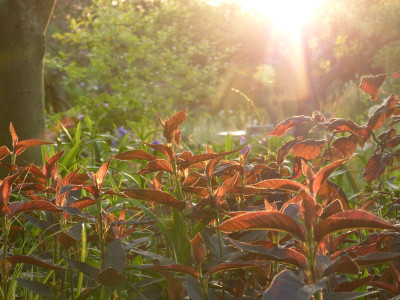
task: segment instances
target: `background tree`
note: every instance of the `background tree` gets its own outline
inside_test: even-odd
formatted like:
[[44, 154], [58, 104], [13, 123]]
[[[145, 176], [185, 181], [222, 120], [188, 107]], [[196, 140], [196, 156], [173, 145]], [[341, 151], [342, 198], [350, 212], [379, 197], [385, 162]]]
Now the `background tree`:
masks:
[[[37, 138], [45, 138], [44, 98], [43, 63], [45, 48], [45, 35], [49, 20], [56, 0], [0, 0], [0, 117], [0, 144], [10, 145], [9, 125], [12, 121], [20, 139]], [[37, 162], [41, 161], [40, 148], [26, 152], [25, 159]]]

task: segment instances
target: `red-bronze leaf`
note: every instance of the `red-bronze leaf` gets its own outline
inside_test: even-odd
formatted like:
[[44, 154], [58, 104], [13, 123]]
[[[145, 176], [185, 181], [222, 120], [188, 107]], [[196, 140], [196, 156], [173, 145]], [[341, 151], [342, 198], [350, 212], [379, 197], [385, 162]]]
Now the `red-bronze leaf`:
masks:
[[175, 114], [174, 116], [164, 122], [162, 122], [161, 118], [157, 115], [158, 118], [160, 122], [164, 129], [163, 132], [164, 136], [170, 144], [173, 140], [179, 144], [179, 127], [186, 119], [186, 109], [184, 109]]
[[225, 198], [226, 193], [234, 186], [239, 177], [239, 173], [236, 173], [235, 175], [225, 180], [221, 187], [219, 188], [215, 196], [215, 202], [218, 204], [216, 205], [221, 205]]
[[342, 205], [342, 204], [339, 199], [336, 199], [323, 208], [322, 212], [320, 216], [321, 219], [324, 219], [336, 213], [344, 211]]
[[134, 267], [143, 270], [153, 270], [159, 272], [174, 272], [186, 274], [190, 275], [196, 278], [200, 277], [198, 273], [193, 267], [184, 265], [176, 264], [171, 264], [169, 265], [144, 265]]
[[12, 142], [13, 149], [15, 149], [15, 147], [18, 142], [18, 137], [14, 128], [13, 124], [10, 121], [10, 124], [9, 129], [11, 134]]
[[342, 119], [332, 119], [329, 124], [327, 128], [327, 131], [336, 133], [343, 132], [349, 132], [357, 136], [361, 136], [365, 139], [369, 136], [368, 133], [367, 129], [354, 123], [352, 120]]
[[389, 148], [393, 148], [399, 145], [400, 145], [400, 135], [399, 135], [395, 136], [395, 137], [391, 139], [386, 142], [386, 146]]
[[[388, 291], [394, 295], [392, 296], [398, 295], [399, 292], [397, 288], [391, 283], [390, 283], [379, 281], [372, 281], [368, 284], [371, 286], [383, 289], [387, 291]], [[393, 299], [392, 297], [391, 299]], [[396, 299], [395, 297], [394, 299]]]
[[44, 176], [48, 179], [52, 178], [54, 181], [58, 176], [58, 165], [57, 163], [64, 153], [64, 151], [63, 151], [56, 154], [47, 160], [44, 166], [43, 167], [43, 172]]
[[209, 161], [206, 167], [205, 174], [207, 177], [211, 179], [213, 176], [214, 170], [216, 166], [222, 158], [223, 157], [217, 157], [219, 158], [212, 159]]
[[300, 196], [302, 197], [302, 201], [300, 207], [300, 213], [304, 223], [306, 227], [310, 230], [314, 225], [318, 217], [318, 208], [316, 204], [315, 200], [306, 193], [304, 191], [300, 191]]
[[124, 275], [123, 275], [114, 269], [112, 268], [107, 268], [107, 269], [103, 271], [98, 275], [98, 279], [102, 284], [110, 287], [114, 287], [119, 285], [123, 283], [125, 280], [125, 279]]
[[276, 189], [286, 190], [290, 191], [297, 192], [301, 190], [307, 190], [307, 187], [295, 181], [284, 179], [269, 179], [267, 180], [261, 181], [255, 184], [249, 185], [249, 187], [257, 188]]
[[391, 165], [393, 161], [393, 154], [391, 153], [382, 153], [380, 154], [376, 154], [371, 157], [368, 162], [366, 166], [364, 171], [363, 176], [367, 182], [371, 182], [373, 180], [378, 178], [384, 172], [387, 165]]
[[285, 120], [277, 125], [268, 135], [280, 136], [284, 135], [287, 131], [295, 126], [296, 126], [308, 123], [312, 121], [312, 118], [308, 116], [301, 115], [299, 116], [294, 116]]
[[247, 262], [235, 261], [237, 262], [222, 263], [217, 265], [213, 267], [208, 270], [208, 275], [211, 276], [219, 272], [230, 270], [240, 269], [252, 267], [257, 267], [259, 264], [259, 262]]
[[7, 156], [11, 154], [10, 149], [9, 151], [8, 147], [4, 146], [1, 146], [0, 149], [0, 161], [4, 159]]
[[24, 263], [33, 265], [52, 270], [66, 270], [66, 268], [61, 266], [55, 265], [53, 263], [45, 261], [39, 258], [32, 256], [28, 256], [16, 254], [13, 255], [6, 258], [11, 264]]
[[303, 140], [305, 141], [296, 144], [293, 148], [293, 154], [295, 157], [299, 157], [305, 160], [311, 160], [318, 156], [321, 152], [323, 147], [326, 143], [326, 141], [324, 140]]
[[110, 163], [109, 161], [105, 163], [104, 163], [95, 174], [95, 178], [94, 183], [98, 190], [101, 190], [104, 179], [107, 173], [107, 171]]
[[192, 258], [195, 262], [197, 265], [201, 265], [203, 263], [206, 252], [204, 241], [200, 233], [197, 233], [195, 237], [190, 241], [191, 245], [191, 254]]
[[324, 167], [318, 172], [310, 183], [310, 191], [312, 195], [316, 196], [321, 186], [328, 178], [336, 168], [342, 164], [343, 164], [344, 160], [341, 160], [334, 162]]
[[348, 210], [346, 211], [337, 213], [325, 219], [320, 221], [316, 226], [315, 231], [315, 237], [316, 241], [320, 242], [325, 236], [332, 234], [339, 231], [357, 229], [381, 229], [398, 230], [398, 228], [380, 219], [374, 215], [370, 213], [363, 211]]
[[302, 240], [304, 240], [304, 229], [298, 224], [290, 217], [282, 213], [278, 212], [265, 212], [261, 211], [259, 212], [251, 212], [240, 215], [227, 220], [218, 227], [221, 230], [225, 232], [233, 232], [245, 230], [271, 230], [282, 231], [287, 232], [296, 236]]
[[380, 264], [385, 262], [392, 261], [400, 257], [400, 253], [380, 252], [372, 252], [374, 253], [369, 253], [363, 256], [358, 257], [353, 260], [360, 266], [366, 266]]
[[76, 245], [78, 241], [75, 238], [64, 232], [61, 232], [58, 237], [57, 239], [60, 244], [65, 248], [68, 249]]
[[398, 101], [398, 96], [391, 94], [391, 96], [386, 100], [384, 104], [380, 106], [370, 118], [367, 125], [367, 129], [371, 132], [378, 129], [384, 125], [388, 117], [390, 117], [390, 112], [395, 106], [397, 99]]
[[330, 203], [332, 200], [336, 199], [340, 201], [342, 206], [345, 211], [349, 208], [349, 205], [347, 197], [343, 190], [337, 185], [329, 180], [326, 180], [320, 187], [318, 195], [322, 198], [323, 198], [326, 203]]
[[336, 292], [351, 292], [360, 287], [364, 285], [368, 285], [371, 281], [373, 277], [374, 276], [367, 276], [367, 277], [359, 279], [357, 279], [351, 282], [344, 282], [337, 285], [334, 290]]
[[173, 173], [173, 169], [172, 166], [169, 161], [168, 161], [164, 159], [157, 159], [148, 163], [147, 166], [139, 171], [138, 174], [142, 174], [154, 172], [163, 171], [171, 173]]
[[182, 282], [177, 278], [176, 278], [169, 276], [165, 276], [168, 288], [168, 292], [170, 299], [171, 300], [180, 300], [185, 298], [186, 293], [184, 289], [183, 290]]
[[166, 156], [169, 160], [174, 161], [175, 161], [175, 154], [173, 150], [169, 147], [165, 145], [161, 144], [152, 144], [144, 142], [142, 143], [145, 144], [145, 145], [161, 153]]
[[358, 139], [356, 135], [351, 135], [347, 137], [341, 137], [337, 139], [332, 143], [332, 147], [338, 150], [343, 156], [343, 158], [348, 158], [353, 155], [357, 147], [358, 141]]
[[132, 150], [114, 156], [113, 158], [118, 160], [129, 161], [134, 159], [151, 161], [157, 159], [158, 159], [158, 157], [150, 154], [142, 150]]
[[164, 192], [155, 190], [139, 189], [124, 189], [121, 191], [123, 191], [125, 195], [131, 198], [148, 201], [158, 204], [161, 204], [177, 208], [177, 209], [182, 210], [185, 206], [185, 202], [181, 202], [176, 199], [176, 198], [169, 194]]
[[374, 76], [362, 77], [361, 80], [360, 86], [359, 88], [370, 95], [372, 101], [376, 101], [379, 90], [386, 77], [386, 74], [381, 74]]
[[24, 140], [17, 143], [14, 149], [14, 152], [16, 156], [17, 156], [24, 152], [26, 149], [34, 146], [45, 145], [53, 144], [53, 143], [35, 139], [27, 139], [29, 140]]
[[285, 158], [296, 144], [300, 139], [301, 141], [301, 137], [299, 137], [286, 143], [283, 146], [278, 149], [277, 156], [277, 164], [280, 165], [281, 165]]
[[32, 200], [32, 201], [21, 203], [23, 202], [15, 202], [11, 203], [8, 207], [8, 213], [10, 217], [11, 217], [19, 213], [26, 211], [30, 211], [34, 210], [43, 211], [56, 212], [61, 211], [55, 205], [47, 201], [43, 200]]
[[241, 148], [239, 149], [238, 149], [226, 152], [218, 153], [204, 153], [196, 155], [186, 157], [182, 159], [178, 159], [178, 164], [180, 169], [183, 170], [194, 164], [201, 162], [226, 156], [242, 150], [242, 148]]
[[234, 246], [243, 251], [253, 253], [267, 259], [277, 261], [286, 264], [298, 267], [302, 269], [306, 266], [307, 262], [307, 258], [302, 254], [294, 249], [288, 248], [280, 248], [278, 247], [268, 248], [263, 245], [253, 245], [232, 240], [230, 240]]

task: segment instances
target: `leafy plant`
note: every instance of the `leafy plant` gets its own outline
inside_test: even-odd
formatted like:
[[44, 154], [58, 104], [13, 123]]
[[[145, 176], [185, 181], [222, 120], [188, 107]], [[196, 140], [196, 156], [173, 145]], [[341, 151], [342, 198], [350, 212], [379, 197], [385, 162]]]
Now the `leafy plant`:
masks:
[[[270, 132], [269, 136], [286, 136], [292, 128], [307, 123], [315, 125], [310, 131], [316, 138], [298, 137], [285, 142], [274, 154], [272, 150], [252, 156], [250, 144], [234, 150], [232, 141], [227, 139], [225, 152], [215, 152], [209, 145], [203, 153], [193, 154], [182, 145], [181, 125], [186, 119], [186, 109], [165, 120], [156, 113], [164, 139], [158, 143], [143, 142], [135, 149], [121, 147], [121, 151], [105, 160], [97, 159], [98, 166], [78, 166], [74, 148], [80, 144], [82, 132], [77, 128], [71, 144], [58, 143], [59, 153], [50, 145], [42, 167], [17, 165], [17, 157], [29, 147], [50, 144], [39, 140], [20, 141], [11, 124], [12, 149], [0, 147], [0, 159], [11, 157], [11, 164], [1, 163], [10, 173], [0, 184], [0, 202], [2, 226], [1, 255], [1, 299], [21, 298], [118, 299], [142, 298], [191, 299], [229, 299], [234, 297], [272, 299], [352, 299], [363, 297], [391, 298], [399, 293], [400, 258], [397, 215], [400, 194], [396, 191], [397, 179], [381, 180], [388, 173], [395, 172], [394, 160], [399, 158], [398, 137], [395, 128], [399, 112], [399, 97], [391, 93], [364, 126], [347, 119], [327, 119], [318, 111], [309, 116], [294, 116], [280, 123]], [[364, 177], [366, 184], [362, 191], [348, 198], [336, 179], [347, 172], [345, 165], [361, 147], [373, 147], [373, 154], [365, 163]], [[363, 79], [361, 88], [377, 99], [381, 91], [379, 77]], [[152, 135], [143, 124], [131, 128], [144, 140]], [[381, 131], [387, 122], [391, 129]], [[91, 159], [80, 162], [87, 164]]]

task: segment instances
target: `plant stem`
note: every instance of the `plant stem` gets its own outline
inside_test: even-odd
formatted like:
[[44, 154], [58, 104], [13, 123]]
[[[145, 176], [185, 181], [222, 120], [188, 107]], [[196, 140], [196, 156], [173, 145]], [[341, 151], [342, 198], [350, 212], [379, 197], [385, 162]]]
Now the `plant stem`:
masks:
[[[307, 228], [305, 250], [307, 259], [308, 267], [307, 273], [308, 280], [308, 284], [312, 284], [316, 282], [317, 281], [316, 266], [316, 261], [317, 245], [314, 240], [313, 237], [313, 232], [312, 228]], [[314, 299], [317, 300], [323, 300], [322, 292], [321, 291], [317, 291], [314, 295]]]
[[[83, 262], [87, 261], [86, 260], [87, 254], [87, 236], [85, 224], [82, 224], [82, 235], [81, 241], [82, 239], [81, 254], [80, 261]], [[82, 292], [83, 278], [84, 274], [81, 272], [79, 272], [78, 279], [77, 289], [77, 293], [76, 296], [78, 297], [81, 293]]]
[[102, 222], [102, 207], [101, 203], [102, 197], [101, 194], [96, 200], [97, 207], [98, 213], [98, 226], [99, 244], [101, 256], [101, 260], [100, 269], [104, 268], [103, 267], [104, 261], [104, 254], [105, 250], [104, 243], [104, 238]]
[[3, 239], [3, 250], [1, 262], [2, 262], [2, 288], [3, 298], [7, 300], [8, 288], [8, 273], [6, 260], [8, 243], [8, 238], [10, 227], [10, 220], [8, 220], [7, 216], [3, 216], [2, 219], [2, 229], [4, 238]]

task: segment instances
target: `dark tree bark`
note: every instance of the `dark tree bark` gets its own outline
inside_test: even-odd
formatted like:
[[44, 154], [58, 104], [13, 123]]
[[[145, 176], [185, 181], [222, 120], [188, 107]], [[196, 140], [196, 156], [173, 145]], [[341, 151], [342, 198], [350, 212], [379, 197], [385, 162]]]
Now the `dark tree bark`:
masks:
[[[44, 93], [44, 87], [43, 70], [45, 47], [44, 35], [55, 4], [55, 0], [0, 0], [0, 145], [11, 145], [11, 140], [9, 130], [9, 125], [12, 121], [20, 140], [34, 138], [45, 139]], [[23, 160], [37, 163], [41, 163], [40, 147], [34, 147], [24, 154]]]

